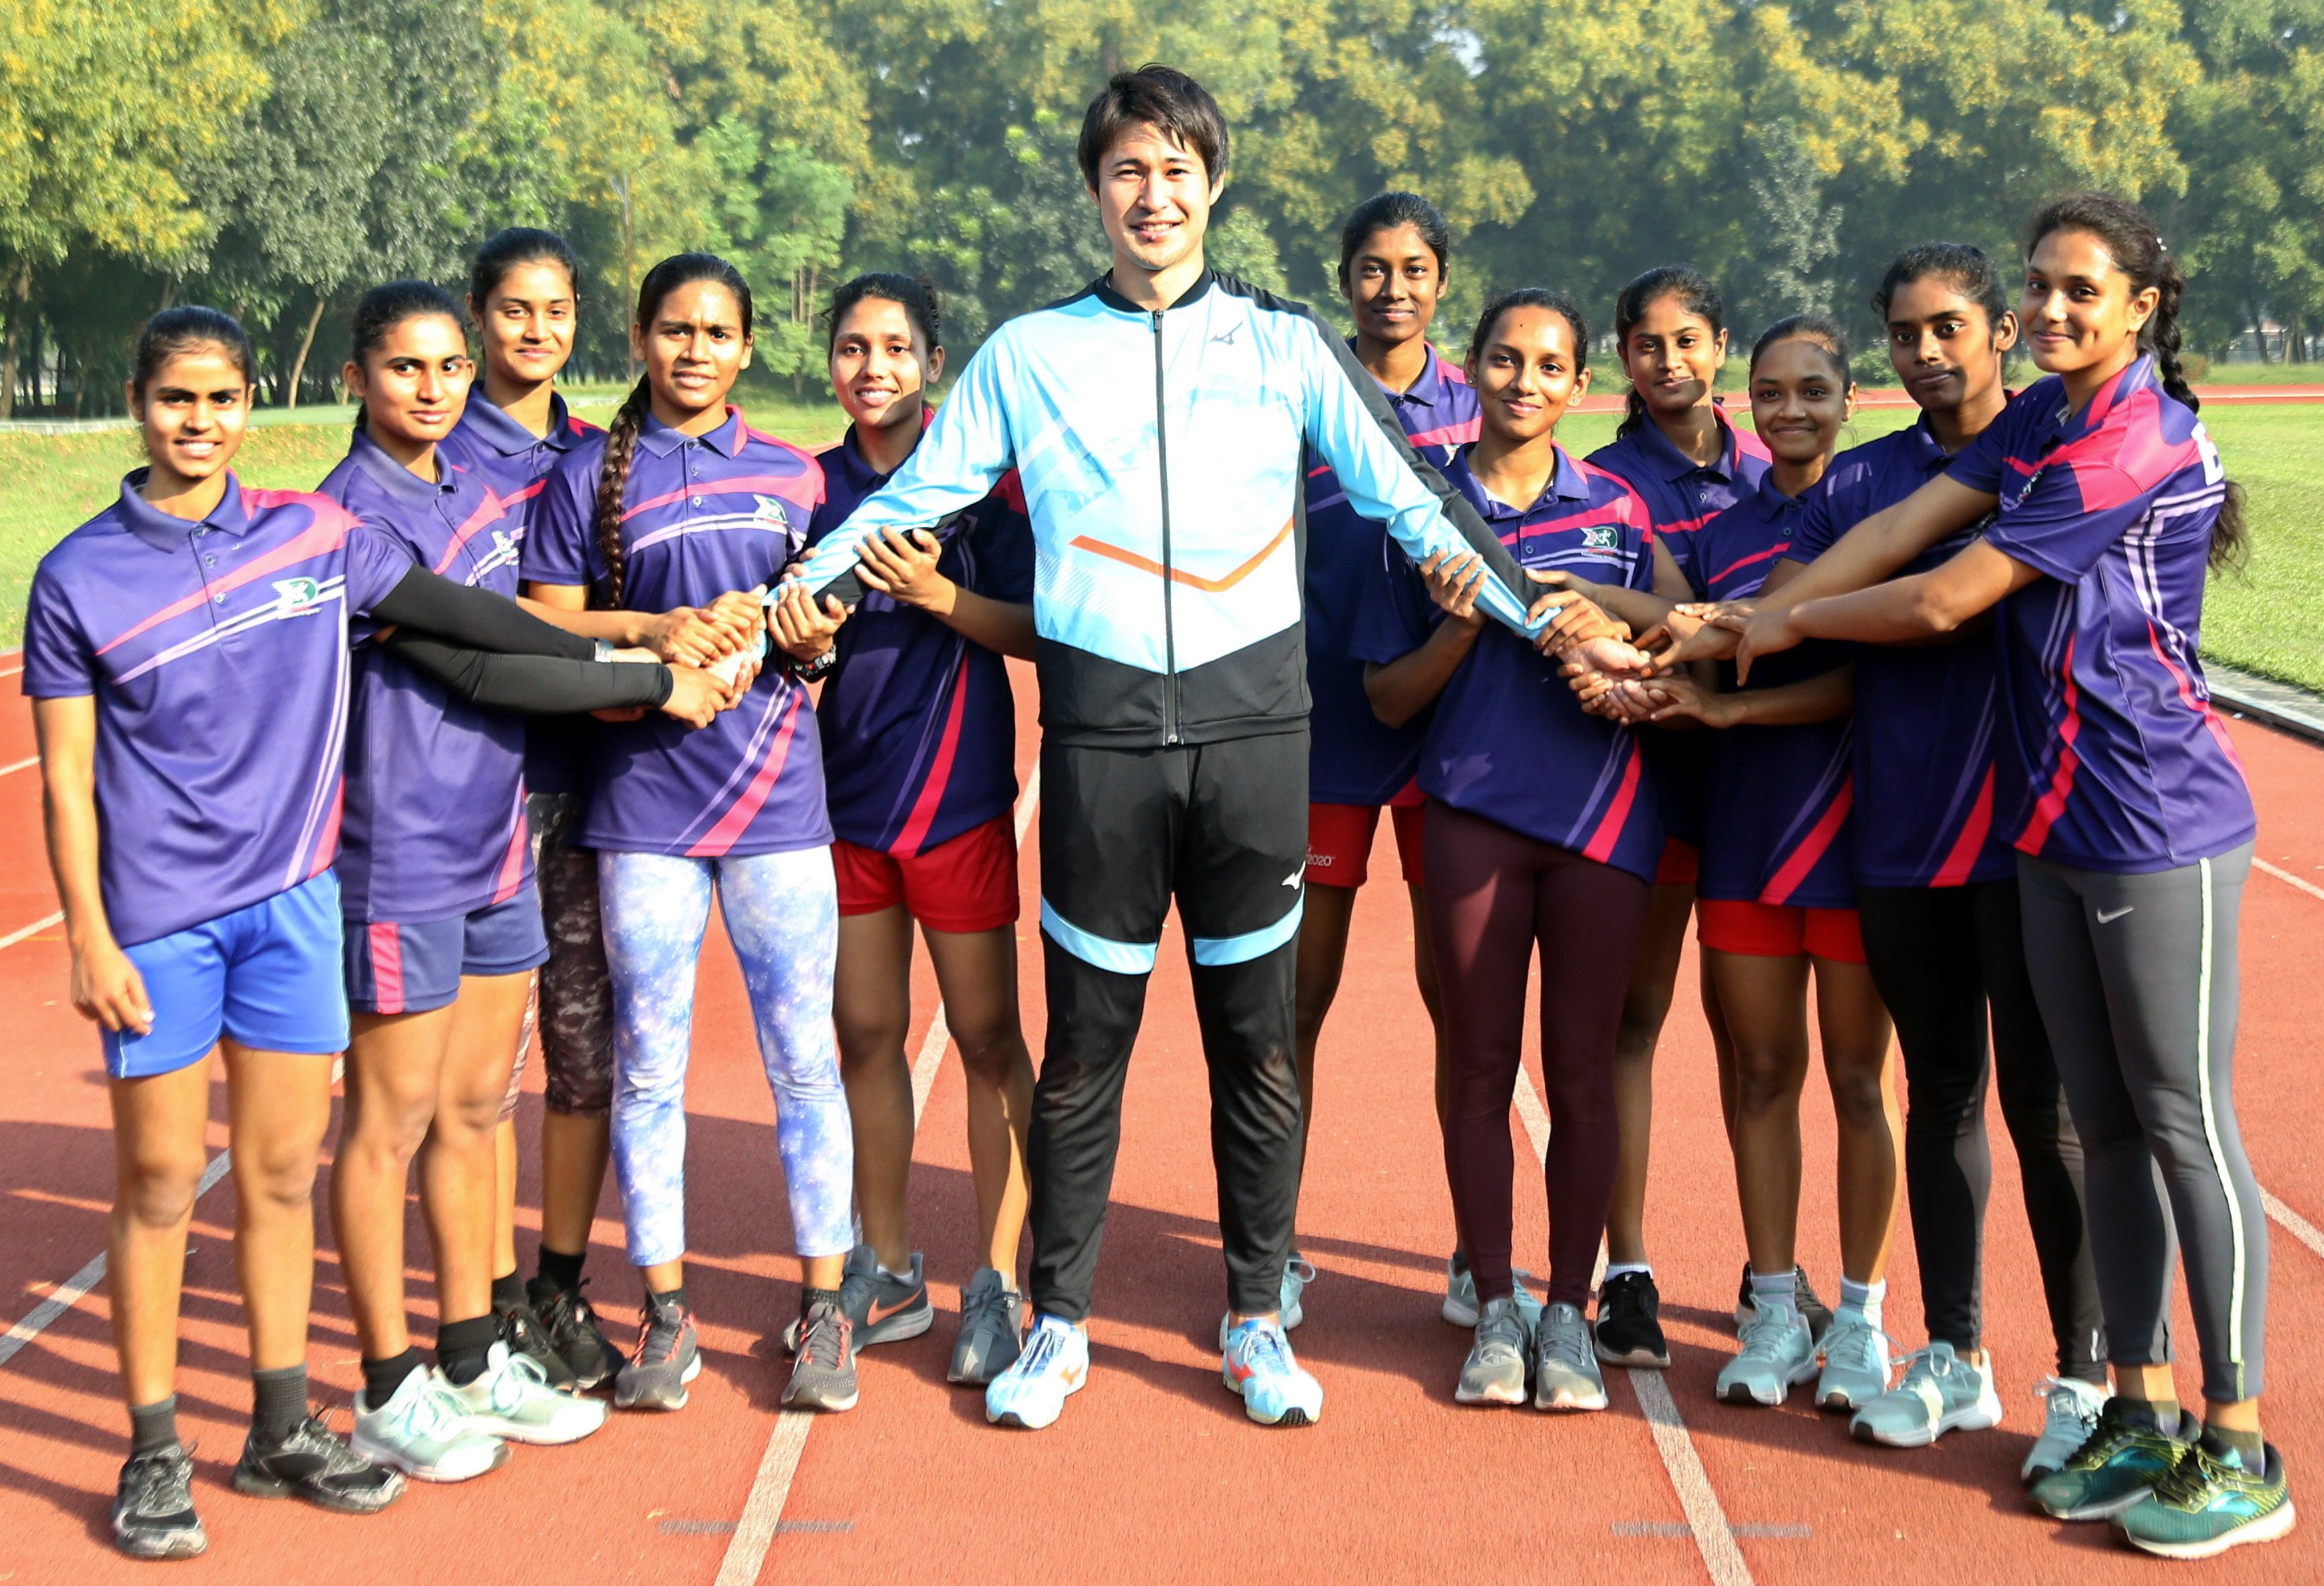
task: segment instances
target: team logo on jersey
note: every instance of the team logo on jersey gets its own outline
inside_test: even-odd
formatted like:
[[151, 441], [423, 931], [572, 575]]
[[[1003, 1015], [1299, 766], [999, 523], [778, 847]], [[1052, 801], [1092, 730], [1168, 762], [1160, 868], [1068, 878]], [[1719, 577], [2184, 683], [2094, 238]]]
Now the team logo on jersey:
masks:
[[519, 560], [521, 550], [518, 538], [501, 529], [496, 528], [492, 530], [492, 543], [490, 550], [475, 561], [470, 581], [472, 585], [481, 580], [484, 576], [502, 567], [514, 564]]
[[272, 582], [278, 597], [275, 615], [279, 619], [311, 613], [320, 607], [321, 586], [316, 579], [306, 577], [294, 577]]
[[1616, 527], [1611, 525], [1588, 525], [1582, 529], [1584, 548], [1592, 550], [1613, 550], [1618, 549]]
[[756, 494], [754, 517], [760, 523], [787, 530], [790, 523], [789, 505], [779, 498]]

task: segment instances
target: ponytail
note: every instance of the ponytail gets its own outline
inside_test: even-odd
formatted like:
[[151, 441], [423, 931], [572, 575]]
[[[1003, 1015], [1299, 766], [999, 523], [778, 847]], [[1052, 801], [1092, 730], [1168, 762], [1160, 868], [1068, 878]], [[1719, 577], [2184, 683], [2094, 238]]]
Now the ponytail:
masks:
[[[1615, 331], [1618, 346], [1626, 346], [1628, 335], [1653, 305], [1666, 297], [1677, 297], [1684, 311], [1707, 321], [1715, 336], [1724, 332], [1722, 300], [1715, 285], [1707, 276], [1687, 265], [1674, 264], [1655, 267], [1634, 278], [1618, 293], [1615, 311]], [[1617, 439], [1625, 438], [1643, 429], [1651, 420], [1645, 401], [1633, 382], [1626, 394], [1625, 415], [1617, 429]]]
[[[466, 337], [458, 307], [449, 294], [430, 281], [408, 279], [390, 281], [369, 289], [358, 298], [350, 323], [350, 358], [362, 366], [395, 327], [413, 318], [443, 317]], [[367, 428], [367, 415], [360, 401], [356, 405], [353, 424], [354, 432], [361, 436]]]
[[629, 392], [612, 422], [601, 461], [594, 512], [594, 527], [608, 574], [609, 607], [621, 608], [624, 595], [625, 553], [621, 527], [627, 485], [637, 442], [650, 403], [650, 385], [642, 376]]
[[[2181, 311], [2187, 281], [2175, 258], [2171, 256], [2152, 219], [2139, 206], [2110, 194], [2083, 191], [2053, 200], [2036, 212], [2026, 230], [2024, 246], [2029, 258], [2041, 241], [2054, 231], [2080, 231], [2097, 238], [2128, 280], [2134, 295], [2152, 288], [2158, 294], [2155, 309], [2138, 335], [2139, 350], [2153, 358], [2157, 378], [2167, 394], [2195, 413], [2201, 404], [2182, 371]], [[2239, 569], [2248, 559], [2249, 550], [2242, 488], [2229, 481], [2213, 530], [2209, 560], [2213, 570]]]

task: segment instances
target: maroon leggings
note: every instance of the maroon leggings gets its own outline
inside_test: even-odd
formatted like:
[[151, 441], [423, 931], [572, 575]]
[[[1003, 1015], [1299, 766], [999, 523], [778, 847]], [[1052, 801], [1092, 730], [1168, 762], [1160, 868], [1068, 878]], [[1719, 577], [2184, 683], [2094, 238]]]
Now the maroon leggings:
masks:
[[1425, 822], [1425, 903], [1441, 979], [1450, 1065], [1450, 1097], [1443, 1130], [1447, 1173], [1480, 1302], [1511, 1295], [1513, 1152], [1508, 1113], [1519, 1069], [1530, 957], [1538, 941], [1545, 970], [1540, 1026], [1545, 1102], [1553, 1124], [1544, 1167], [1550, 1223], [1548, 1300], [1585, 1307], [1619, 1157], [1612, 1081], [1616, 1037], [1629, 972], [1648, 910], [1650, 886], [1641, 878], [1431, 799]]

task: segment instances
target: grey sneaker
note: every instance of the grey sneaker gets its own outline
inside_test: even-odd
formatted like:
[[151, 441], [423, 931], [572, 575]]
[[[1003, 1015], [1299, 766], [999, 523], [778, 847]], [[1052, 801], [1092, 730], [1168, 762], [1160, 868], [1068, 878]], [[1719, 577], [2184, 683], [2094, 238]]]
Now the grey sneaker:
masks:
[[1981, 1369], [1958, 1355], [1951, 1344], [1939, 1340], [1913, 1353], [1897, 1385], [1868, 1402], [1854, 1415], [1849, 1429], [1856, 1439], [1902, 1448], [1925, 1447], [1950, 1431], [1987, 1429], [1999, 1424], [2004, 1413], [1988, 1369]]
[[1002, 1275], [992, 1268], [979, 1268], [963, 1295], [959, 1330], [947, 1372], [948, 1382], [985, 1387], [1017, 1360], [1021, 1348], [1025, 1305], [1021, 1293], [1007, 1287]]
[[511, 1441], [537, 1445], [563, 1445], [579, 1441], [603, 1427], [610, 1411], [604, 1400], [579, 1397], [553, 1388], [540, 1364], [529, 1355], [512, 1352], [505, 1340], [496, 1340], [490, 1348], [485, 1371], [469, 1383], [450, 1388], [465, 1406], [470, 1427]]
[[375, 1464], [360, 1455], [319, 1416], [311, 1415], [280, 1438], [263, 1436], [254, 1425], [231, 1480], [237, 1491], [259, 1498], [295, 1497], [329, 1511], [351, 1514], [376, 1514], [395, 1501], [405, 1490], [405, 1476], [392, 1467]]
[[2051, 1376], [2043, 1380], [2034, 1391], [2044, 1402], [2044, 1427], [2021, 1465], [2021, 1480], [2029, 1486], [2062, 1469], [2089, 1437], [2106, 1404], [2108, 1394], [2105, 1386]]
[[121, 1469], [110, 1525], [116, 1546], [128, 1556], [143, 1559], [191, 1558], [207, 1551], [207, 1535], [193, 1505], [189, 1488], [193, 1471], [190, 1448], [174, 1443], [165, 1448], [128, 1460]]
[[[907, 1275], [894, 1277], [881, 1271], [875, 1253], [868, 1244], [859, 1244], [851, 1250], [844, 1265], [839, 1305], [851, 1323], [853, 1349], [907, 1340], [925, 1334], [934, 1324], [934, 1314], [924, 1282], [922, 1252], [912, 1252]], [[782, 1339], [787, 1351], [798, 1353], [801, 1321], [795, 1320], [786, 1327]]]
[[796, 1329], [799, 1342], [792, 1371], [781, 1397], [785, 1407], [842, 1412], [854, 1407], [859, 1397], [850, 1319], [837, 1305], [824, 1300], [810, 1306]]
[[[1803, 1265], [1795, 1265], [1794, 1292], [1795, 1307], [1810, 1328], [1812, 1340], [1819, 1343], [1833, 1321], [1833, 1314], [1814, 1292]], [[1748, 1259], [1743, 1268], [1734, 1316], [1738, 1340], [1756, 1314], [1757, 1308], [1751, 1294], [1751, 1271]]]
[[614, 1402], [617, 1407], [674, 1411], [683, 1408], [688, 1398], [687, 1385], [698, 1376], [702, 1368], [696, 1320], [690, 1307], [679, 1303], [658, 1301], [649, 1291], [641, 1310], [639, 1339], [632, 1355], [622, 1365], [616, 1377]]
[[1865, 1406], [1888, 1390], [1891, 1367], [1886, 1333], [1854, 1314], [1842, 1314], [1821, 1340], [1823, 1361], [1813, 1400], [1820, 1409], [1852, 1411]]
[[1536, 1336], [1534, 1351], [1535, 1407], [1541, 1410], [1592, 1411], [1607, 1408], [1608, 1399], [1593, 1339], [1588, 1323], [1578, 1306], [1562, 1302], [1547, 1306]]
[[425, 1481], [446, 1482], [466, 1480], [497, 1469], [510, 1457], [504, 1441], [469, 1425], [465, 1403], [438, 1370], [423, 1367], [412, 1369], [385, 1403], [371, 1407], [360, 1392], [355, 1400], [353, 1432], [349, 1441], [354, 1452], [374, 1464], [391, 1466]]
[[[1462, 1253], [1456, 1251], [1447, 1259], [1445, 1294], [1440, 1314], [1449, 1324], [1473, 1329], [1480, 1317], [1474, 1277]], [[1532, 1275], [1528, 1269], [1513, 1268], [1514, 1297], [1530, 1329], [1538, 1325], [1542, 1314], [1542, 1302], [1528, 1287]]]
[[1486, 1302], [1476, 1324], [1474, 1342], [1462, 1370], [1455, 1395], [1457, 1404], [1522, 1405], [1526, 1397], [1527, 1363], [1532, 1332], [1513, 1296]]

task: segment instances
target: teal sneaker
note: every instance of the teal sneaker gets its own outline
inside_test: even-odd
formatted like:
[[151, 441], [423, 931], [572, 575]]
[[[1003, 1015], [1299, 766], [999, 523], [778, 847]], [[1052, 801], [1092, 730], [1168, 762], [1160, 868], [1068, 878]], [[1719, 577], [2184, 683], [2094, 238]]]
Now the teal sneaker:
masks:
[[1843, 1310], [1821, 1339], [1822, 1364], [1813, 1400], [1821, 1409], [1851, 1411], [1863, 1407], [1886, 1392], [1890, 1385], [1891, 1364], [1886, 1333], [1856, 1314]]
[[990, 1384], [985, 1394], [988, 1423], [1029, 1429], [1044, 1429], [1058, 1419], [1065, 1399], [1085, 1386], [1089, 1365], [1088, 1339], [1076, 1326], [1056, 1316], [1040, 1316], [1016, 1360]]
[[1222, 1384], [1243, 1398], [1248, 1416], [1268, 1425], [1305, 1426], [1319, 1420], [1323, 1393], [1315, 1378], [1298, 1367], [1279, 1323], [1255, 1317], [1238, 1325], [1230, 1335], [1222, 1355]]
[[2108, 1397], [2104, 1385], [2052, 1376], [2037, 1386], [2035, 1393], [2044, 1406], [2043, 1429], [2021, 1464], [2021, 1480], [2028, 1487], [2061, 1468], [2087, 1439]]
[[1741, 1351], [1720, 1371], [1715, 1387], [1716, 1397], [1728, 1403], [1775, 1406], [1784, 1404], [1790, 1387], [1804, 1384], [1819, 1375], [1815, 1344], [1808, 1323], [1801, 1317], [1755, 1309], [1752, 1317], [1741, 1332]]
[[[2107, 1399], [2087, 1439], [2059, 1469], [2034, 1484], [2029, 1492], [2034, 1505], [2058, 1520], [2077, 1521], [2108, 1519], [2139, 1503], [2180, 1462], [2189, 1443], [2161, 1431], [2143, 1417], [2135, 1422], [2126, 1416], [2123, 1399]], [[2183, 1415], [2181, 1427], [2192, 1431]]]
[[1858, 1440], [1900, 1448], [1925, 1447], [1950, 1431], [1990, 1429], [2003, 1419], [2003, 1410], [1989, 1369], [1981, 1369], [1959, 1355], [1950, 1342], [1933, 1342], [1910, 1356], [1899, 1384], [1872, 1398], [1857, 1411], [1850, 1423], [1851, 1434]]
[[2171, 1558], [2197, 1559], [2212, 1556], [2236, 1545], [2277, 1540], [2293, 1530], [2296, 1520], [2280, 1452], [2269, 1445], [2264, 1472], [2249, 1472], [2233, 1451], [2218, 1456], [2199, 1443], [2189, 1450], [2176, 1466], [2114, 1522], [2127, 1542], [2144, 1551]]
[[469, 1480], [499, 1469], [510, 1457], [505, 1441], [469, 1423], [467, 1404], [438, 1369], [416, 1366], [384, 1404], [372, 1407], [360, 1391], [354, 1400], [353, 1452], [374, 1464], [392, 1467], [422, 1480], [448, 1483]]
[[541, 1445], [563, 1445], [582, 1440], [603, 1427], [610, 1410], [604, 1401], [567, 1393], [552, 1387], [541, 1367], [529, 1355], [512, 1352], [505, 1341], [496, 1339], [490, 1348], [485, 1372], [466, 1386], [447, 1385], [462, 1406], [467, 1428], [511, 1442]]

